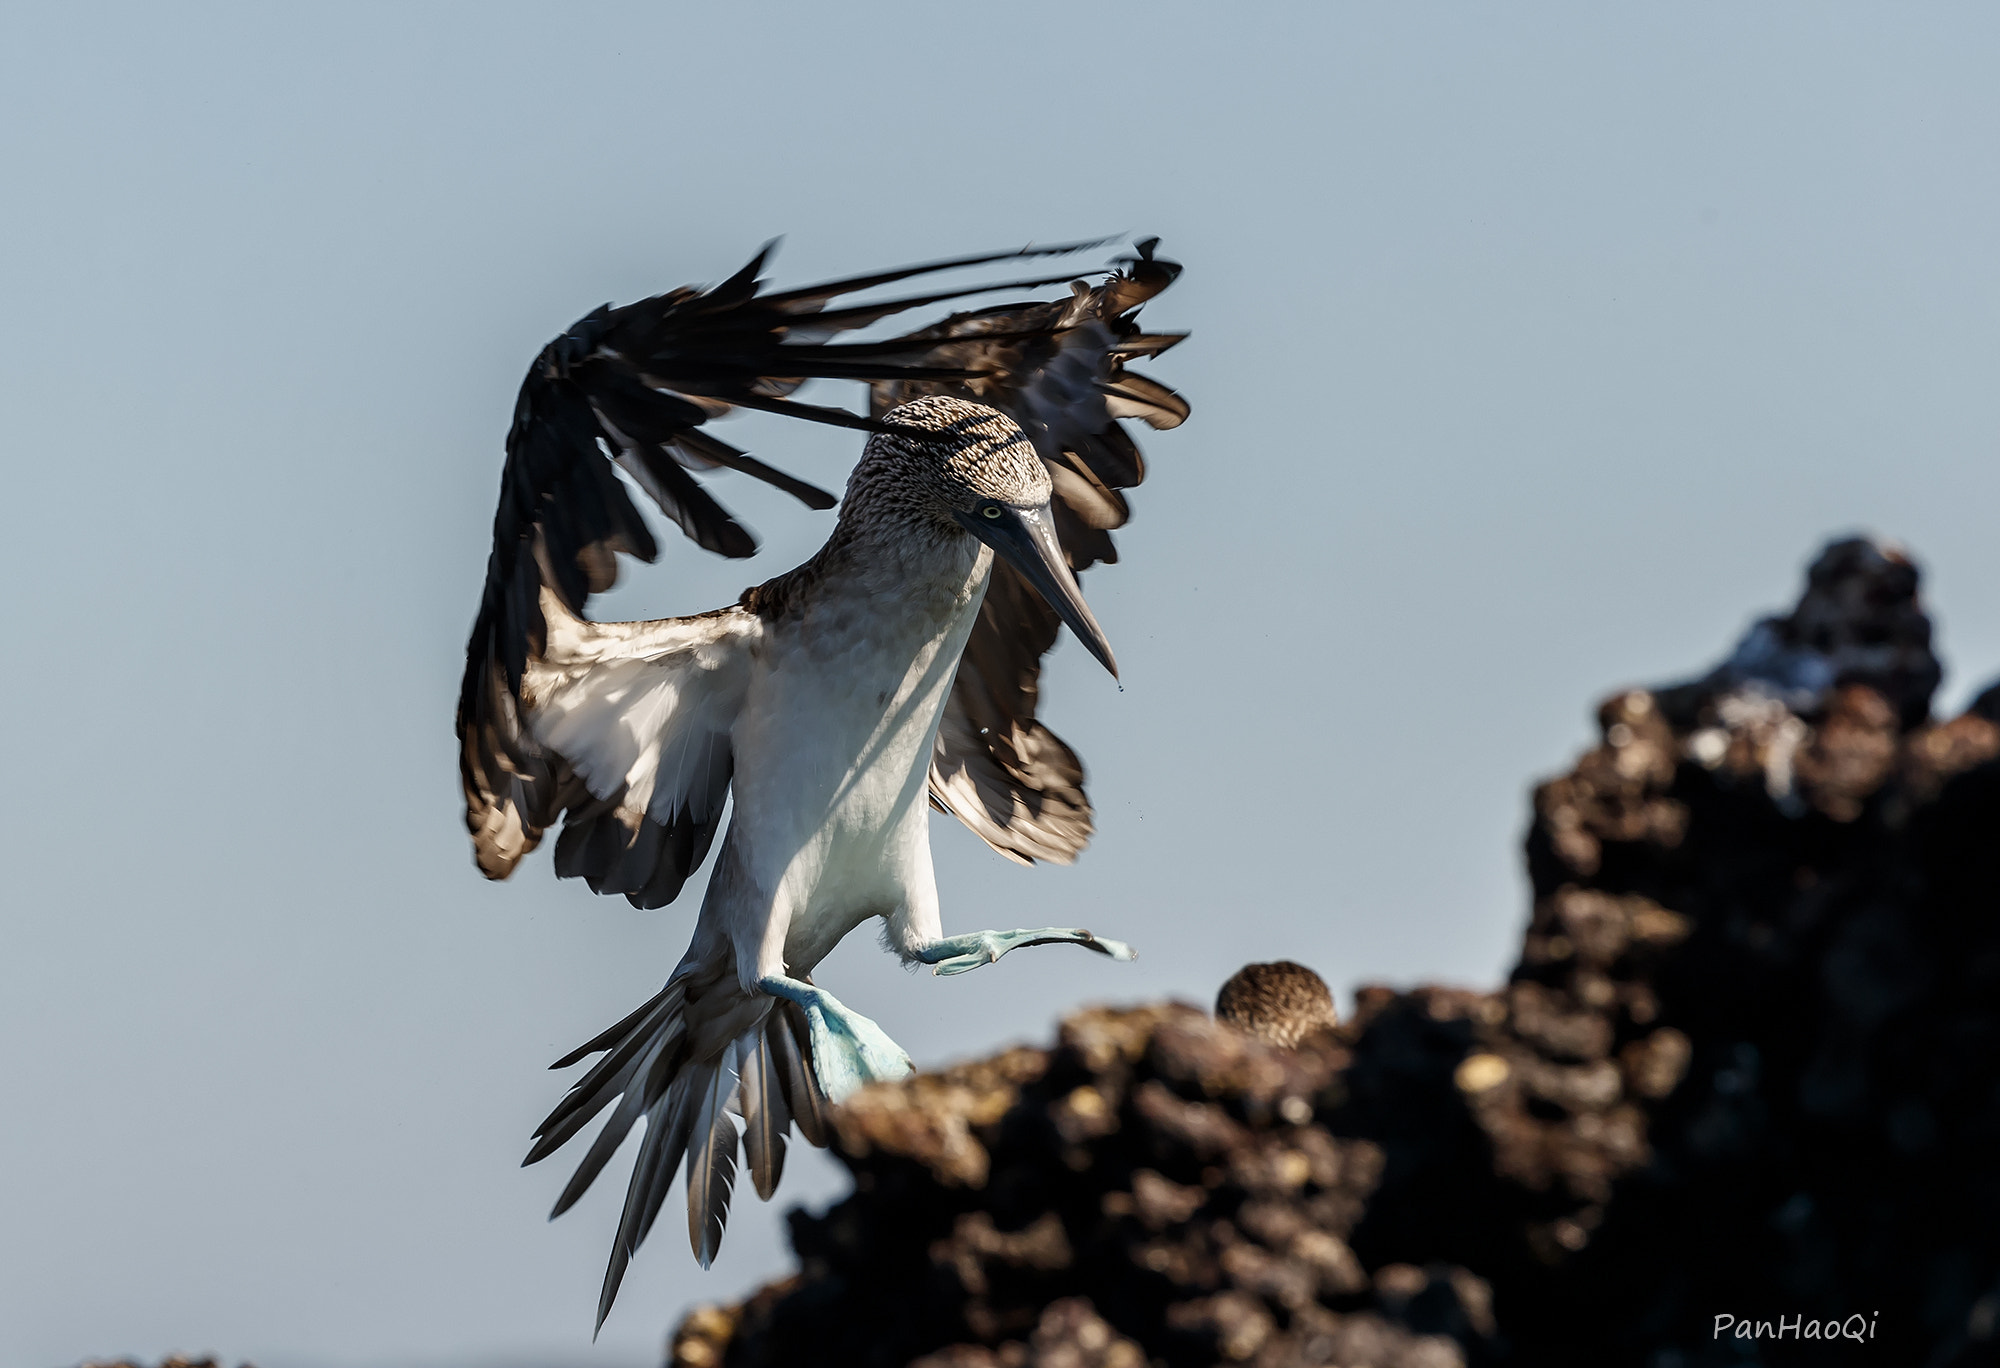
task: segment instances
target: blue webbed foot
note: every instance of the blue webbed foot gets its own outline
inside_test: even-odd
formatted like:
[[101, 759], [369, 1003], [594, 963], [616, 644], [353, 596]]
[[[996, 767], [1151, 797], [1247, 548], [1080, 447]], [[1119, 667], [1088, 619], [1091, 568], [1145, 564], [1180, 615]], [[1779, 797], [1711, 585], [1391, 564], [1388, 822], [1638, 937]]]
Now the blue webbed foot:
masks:
[[1084, 928], [1040, 928], [1008, 931], [983, 931], [945, 938], [920, 950], [916, 958], [932, 965], [934, 974], [947, 975], [962, 973], [996, 961], [1014, 948], [1042, 944], [1076, 944], [1121, 961], [1133, 960], [1137, 953], [1123, 942], [1095, 936]]
[[867, 1083], [898, 1080], [914, 1071], [910, 1057], [872, 1020], [850, 1010], [823, 989], [781, 976], [772, 976], [759, 982], [761, 991], [799, 1003], [806, 1011], [814, 1069], [822, 1091], [830, 1102], [840, 1103]]

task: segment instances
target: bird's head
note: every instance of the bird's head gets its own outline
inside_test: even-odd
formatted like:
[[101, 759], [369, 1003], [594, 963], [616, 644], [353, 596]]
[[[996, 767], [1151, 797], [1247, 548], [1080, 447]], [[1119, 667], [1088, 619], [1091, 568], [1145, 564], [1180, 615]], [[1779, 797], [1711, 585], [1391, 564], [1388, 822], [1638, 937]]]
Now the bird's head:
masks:
[[895, 430], [873, 435], [849, 485], [849, 508], [863, 492], [877, 514], [920, 524], [949, 537], [969, 535], [991, 547], [996, 555], [1027, 579], [1114, 677], [1118, 673], [1109, 643], [1083, 598], [1057, 534], [1050, 507], [1053, 488], [1049, 473], [1026, 434], [1012, 419], [992, 407], [950, 396], [928, 396], [892, 409], [882, 416]]

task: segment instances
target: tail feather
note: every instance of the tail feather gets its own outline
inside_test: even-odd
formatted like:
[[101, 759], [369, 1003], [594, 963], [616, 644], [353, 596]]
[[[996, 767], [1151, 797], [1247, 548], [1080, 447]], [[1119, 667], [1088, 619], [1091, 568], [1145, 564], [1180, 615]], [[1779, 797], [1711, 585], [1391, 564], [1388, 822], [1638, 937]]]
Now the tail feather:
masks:
[[676, 1041], [685, 1028], [681, 996], [678, 992], [657, 1002], [653, 1009], [635, 1023], [623, 1039], [606, 1048], [606, 1054], [579, 1080], [544, 1122], [538, 1134], [550, 1133], [580, 1107], [598, 1108], [610, 1097], [617, 1095], [642, 1057], [655, 1058]]
[[764, 1035], [777, 1063], [777, 1075], [790, 1112], [802, 1135], [810, 1144], [823, 1149], [827, 1144], [827, 1131], [824, 1117], [825, 1099], [813, 1069], [803, 1010], [788, 1002], [780, 1005], [775, 1014], [782, 1022], [771, 1022]]
[[[647, 1110], [646, 1133], [632, 1175], [602, 1287], [595, 1330], [600, 1330], [611, 1308], [629, 1263], [657, 1216], [686, 1146], [688, 1126], [689, 1075], [685, 1074]], [[697, 1066], [697, 1070], [713, 1070], [713, 1065]]]
[[[620, 1089], [620, 1105], [607, 1120], [551, 1212], [551, 1220], [563, 1213], [582, 1196], [623, 1142], [640, 1115], [648, 1117], [647, 1141], [653, 1140], [661, 1122], [661, 1107], [675, 1061], [668, 1049], [679, 1040], [679, 1029], [662, 1033], [650, 1051], [630, 1061], [605, 1088], [605, 1097]], [[584, 1124], [602, 1102], [580, 1111], [547, 1136], [531, 1151], [531, 1159], [560, 1145]], [[668, 1164], [663, 1181], [671, 1182], [675, 1165]], [[647, 1150], [641, 1149], [640, 1164], [645, 1164]]]
[[617, 1241], [629, 1254], [636, 1253], [656, 1221], [693, 1135], [698, 1110], [711, 1085], [727, 1086], [727, 1074], [715, 1063], [690, 1067], [648, 1111], [648, 1128], [630, 1183]]
[[572, 1094], [586, 1090], [598, 1079], [648, 1044], [659, 1027], [668, 1024], [668, 1018], [678, 1019], [684, 1005], [684, 984], [672, 983], [621, 1022], [551, 1065], [552, 1070], [570, 1067], [593, 1053], [606, 1053], [606, 1058], [597, 1062], [572, 1088]]
[[[550, 1211], [549, 1219], [554, 1220], [566, 1212], [579, 1200], [621, 1145], [644, 1110], [636, 1094], [627, 1094], [599, 1132]], [[534, 1162], [547, 1154], [539, 1143], [526, 1162]]]
[[[782, 1174], [791, 1116], [771, 1046], [762, 1029], [738, 1037], [736, 1050], [740, 1110], [744, 1120], [743, 1146], [752, 1181], [761, 1200], [770, 1200]], [[775, 1034], [785, 1034], [782, 1024]]]
[[[609, 1030], [564, 1058], [564, 1065], [601, 1055], [540, 1125], [525, 1162], [538, 1162], [566, 1144], [602, 1113], [603, 1123], [554, 1206], [551, 1218], [570, 1209], [603, 1171], [642, 1117], [645, 1125], [601, 1290], [597, 1324], [601, 1329], [636, 1250], [648, 1235], [686, 1159], [690, 1241], [700, 1265], [708, 1267], [718, 1253], [737, 1173], [739, 1143], [759, 1197], [768, 1200], [779, 1183], [791, 1124], [813, 1145], [826, 1144], [825, 1098], [813, 1071], [804, 1014], [791, 1003], [761, 999], [763, 1010], [733, 1036], [711, 1045], [718, 1023], [744, 1021], [744, 1002], [731, 981], [719, 1000], [697, 990], [691, 1003], [688, 979], [679, 979]], [[732, 1112], [743, 1117], [740, 1133]]]
[[683, 995], [684, 983], [671, 982], [659, 993], [614, 1025], [553, 1063], [549, 1069], [558, 1070], [573, 1066], [592, 1054], [609, 1050], [638, 1030], [642, 1021], [657, 1011], [670, 999], [677, 1003]]
[[686, 1183], [690, 1242], [700, 1266], [708, 1269], [719, 1249], [736, 1172], [738, 1134], [728, 1112], [739, 1093], [739, 1080], [718, 1066], [705, 1091], [691, 1130]]
[[[610, 1052], [575, 1083], [535, 1132], [536, 1142], [523, 1164], [536, 1163], [564, 1145], [612, 1100], [627, 1092], [634, 1074], [647, 1062], [658, 1063], [685, 1030], [680, 1015], [682, 996], [679, 985], [673, 985], [621, 1024], [629, 1033], [616, 1042], [600, 1036], [595, 1048]], [[634, 1100], [641, 1109], [652, 1100], [650, 1091]], [[618, 1128], [621, 1138], [636, 1117], [636, 1111]], [[581, 1054], [566, 1057], [573, 1063]]]
[[[628, 1093], [631, 1077], [643, 1061], [631, 1060], [616, 1073], [602, 1081], [603, 1086], [572, 1090], [536, 1131], [534, 1144], [524, 1161], [524, 1166], [534, 1163], [554, 1152], [571, 1138], [613, 1099]], [[641, 1097], [635, 1094], [629, 1098], [634, 1107], [644, 1107]], [[623, 1124], [628, 1127], [635, 1114]]]

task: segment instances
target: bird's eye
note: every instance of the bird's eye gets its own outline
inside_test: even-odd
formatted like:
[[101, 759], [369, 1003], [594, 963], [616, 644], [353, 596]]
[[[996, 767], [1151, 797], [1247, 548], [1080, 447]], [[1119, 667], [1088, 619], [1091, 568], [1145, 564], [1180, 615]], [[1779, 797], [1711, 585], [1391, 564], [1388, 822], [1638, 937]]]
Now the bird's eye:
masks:
[[995, 505], [988, 505], [982, 510], [983, 516], [989, 519], [999, 519], [1002, 515], [1002, 509]]

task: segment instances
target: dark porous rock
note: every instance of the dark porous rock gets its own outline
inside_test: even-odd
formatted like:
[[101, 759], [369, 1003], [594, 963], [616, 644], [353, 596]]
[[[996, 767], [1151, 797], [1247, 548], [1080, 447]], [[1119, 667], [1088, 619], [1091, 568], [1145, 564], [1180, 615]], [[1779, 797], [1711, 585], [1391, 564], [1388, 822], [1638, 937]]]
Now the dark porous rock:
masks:
[[[864, 1090], [835, 1114], [836, 1144], [856, 1191], [822, 1215], [792, 1214], [800, 1271], [736, 1307], [697, 1310], [676, 1335], [672, 1362], [685, 1365], [1346, 1365], [1350, 1368], [1827, 1363], [1831, 1346], [1801, 1339], [1801, 1322], [1868, 1325], [1848, 1358], [1945, 1368], [2000, 1363], [2000, 702], [1999, 686], [1954, 720], [1930, 716], [1938, 669], [1907, 556], [1854, 540], [1824, 552], [1794, 613], [1760, 623], [1724, 664], [1688, 685], [1617, 692], [1598, 709], [1600, 743], [1537, 791], [1526, 850], [1534, 898], [1517, 965], [1499, 990], [1361, 988], [1352, 1019], [1268, 1039], [1254, 1011], [1227, 1011], [1240, 1028], [1182, 1004], [1083, 1011], [1063, 1022], [1056, 1043]], [[1792, 1330], [1749, 1340], [1716, 1328], [1719, 1318]]]

